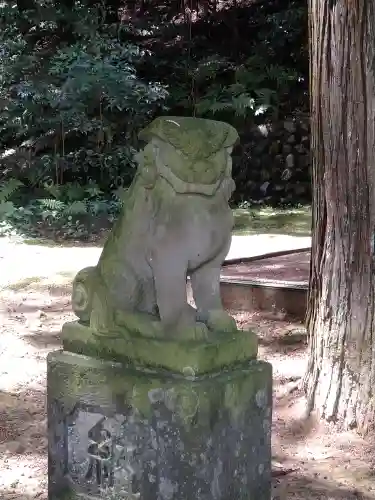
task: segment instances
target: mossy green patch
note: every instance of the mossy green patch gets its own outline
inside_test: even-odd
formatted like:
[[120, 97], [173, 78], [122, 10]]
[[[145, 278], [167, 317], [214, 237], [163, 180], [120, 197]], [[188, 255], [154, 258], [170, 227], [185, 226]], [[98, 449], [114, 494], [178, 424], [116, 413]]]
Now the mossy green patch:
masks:
[[276, 234], [288, 234], [302, 236], [309, 236], [311, 233], [311, 226], [312, 222], [311, 215], [311, 206], [288, 209], [275, 209], [270, 207], [243, 209], [239, 208], [233, 210], [235, 224], [234, 227], [234, 234], [240, 235], [249, 234], [271, 233]]
[[[250, 360], [213, 374], [202, 374], [192, 378], [158, 369], [140, 369], [130, 365], [110, 362], [63, 351], [51, 353], [48, 358], [48, 372], [49, 390], [58, 401], [63, 401], [67, 411], [73, 411], [78, 400], [86, 404], [96, 401], [103, 410], [114, 413], [113, 403], [120, 414], [122, 408], [131, 407], [142, 417], [148, 418], [152, 412], [152, 407], [156, 400], [162, 398], [167, 407], [174, 408], [180, 421], [188, 428], [194, 419], [196, 425], [208, 426], [210, 416], [225, 408], [235, 418], [243, 417], [245, 409], [249, 406], [249, 401], [262, 405], [264, 395], [260, 388], [269, 385], [268, 381], [271, 377], [272, 368], [270, 364], [255, 360]], [[196, 415], [199, 408], [199, 417]]]
[[[174, 497], [188, 499], [198, 496], [203, 484], [209, 499], [213, 477], [211, 464], [223, 463], [223, 474], [230, 472], [224, 491], [234, 484], [233, 478], [237, 471], [242, 474], [232, 498], [264, 500], [269, 498], [268, 489], [271, 467], [272, 377], [272, 366], [264, 361], [252, 360], [216, 373], [192, 377], [170, 373], [160, 369], [138, 369], [128, 365], [100, 360], [63, 351], [49, 353], [47, 361], [48, 426], [49, 434], [49, 479], [51, 500], [74, 500], [78, 497], [96, 498], [102, 495], [107, 499], [132, 498], [134, 489], [122, 481], [129, 470], [128, 465], [136, 467], [142, 474], [142, 482], [136, 484], [141, 499], [150, 500], [155, 499], [155, 491], [161, 491], [164, 479], [172, 478], [176, 484], [191, 483], [189, 491], [183, 489]], [[85, 479], [88, 438], [95, 421], [108, 430], [116, 451], [125, 445], [136, 452], [121, 457], [113, 462], [117, 472], [112, 485], [105, 483], [103, 489]], [[196, 479], [202, 471], [206, 474], [197, 486]], [[151, 489], [159, 476], [161, 480], [157, 490]]]
[[44, 278], [40, 276], [35, 276], [33, 277], [27, 277], [20, 280], [7, 286], [8, 289], [15, 292], [20, 291], [38, 283]]
[[65, 350], [98, 358], [127, 363], [136, 366], [155, 367], [178, 373], [195, 375], [219, 371], [225, 368], [257, 357], [257, 338], [255, 333], [251, 331], [237, 331], [231, 334], [227, 333], [217, 333], [213, 341], [180, 341], [176, 340], [148, 338], [129, 334], [121, 336], [121, 332], [115, 332], [111, 335], [99, 335], [89, 327], [77, 322], [71, 322], [64, 325], [62, 331], [62, 342]]

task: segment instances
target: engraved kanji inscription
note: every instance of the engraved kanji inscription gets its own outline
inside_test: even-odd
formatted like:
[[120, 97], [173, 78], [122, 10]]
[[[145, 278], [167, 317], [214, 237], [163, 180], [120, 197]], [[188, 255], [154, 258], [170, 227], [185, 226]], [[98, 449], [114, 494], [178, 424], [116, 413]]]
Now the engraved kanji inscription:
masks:
[[128, 430], [129, 422], [122, 416], [107, 417], [97, 412], [84, 411], [80, 409], [75, 414], [73, 420], [68, 427], [68, 474], [72, 487], [76, 488], [85, 498], [129, 500], [139, 500], [140, 496], [133, 488], [133, 480], [136, 474], [137, 466], [135, 455], [135, 446], [129, 441]]
[[89, 467], [86, 475], [86, 479], [91, 480], [94, 478], [99, 486], [103, 486], [107, 481], [109, 486], [113, 486], [113, 441], [111, 433], [102, 426], [105, 420], [104, 416], [95, 426], [91, 428], [88, 434], [89, 440], [88, 452], [89, 462]]

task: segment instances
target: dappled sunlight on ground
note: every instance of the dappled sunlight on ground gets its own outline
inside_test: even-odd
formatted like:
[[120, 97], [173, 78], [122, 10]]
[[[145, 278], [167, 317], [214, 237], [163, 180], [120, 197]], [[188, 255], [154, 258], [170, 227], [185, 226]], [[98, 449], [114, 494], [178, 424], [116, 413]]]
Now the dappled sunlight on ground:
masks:
[[[0, 391], [0, 496], [1, 500], [15, 499], [20, 500], [46, 498], [47, 476], [47, 465], [46, 461], [47, 445], [45, 407], [45, 392], [44, 387], [39, 390], [32, 390], [26, 382], [22, 390], [22, 381], [20, 377], [17, 391]], [[17, 372], [22, 372], [20, 364]]]
[[36, 474], [35, 462], [38, 462], [38, 457], [32, 454], [26, 457], [25, 455], [18, 455], [0, 460], [1, 479], [0, 494], [1, 500], [8, 500], [15, 499], [24, 500], [28, 498], [45, 498], [46, 482], [46, 467], [42, 466], [39, 470], [39, 474]]
[[375, 439], [370, 435], [365, 440], [353, 432], [337, 432], [333, 426], [318, 422], [314, 414], [306, 417], [306, 402], [299, 384], [306, 368], [306, 333], [302, 324], [266, 318], [258, 313], [240, 313], [235, 316], [242, 329], [253, 328], [259, 333], [259, 357], [272, 363], [274, 379], [273, 438], [274, 498], [279, 500], [300, 499], [357, 500], [375, 500]]
[[21, 281], [29, 279], [36, 281], [40, 278], [54, 276], [59, 273], [73, 273], [77, 272], [84, 267], [96, 264], [101, 251], [101, 247], [50, 247], [35, 245], [18, 244], [4, 238], [0, 238], [0, 289], [5, 286]]
[[[23, 288], [27, 285], [35, 284], [52, 276], [72, 276], [84, 267], [96, 265], [101, 252], [102, 247], [64, 247], [58, 246], [52, 247], [37, 245], [20, 244], [5, 238], [0, 238], [0, 290], [11, 285]], [[290, 249], [309, 247], [311, 243], [311, 236], [271, 234], [253, 234], [245, 236], [233, 235], [232, 244], [227, 258], [247, 257], [264, 253]]]
[[[47, 447], [45, 406], [46, 358], [48, 352], [60, 347], [60, 332], [62, 323], [74, 318], [70, 305], [71, 281], [77, 267], [87, 265], [77, 259], [58, 273], [48, 278], [36, 278], [36, 268], [31, 269], [33, 279], [18, 278], [1, 292], [0, 301], [0, 500], [47, 500]], [[353, 432], [337, 433], [333, 427], [323, 425], [315, 420], [314, 415], [306, 419], [304, 396], [298, 385], [306, 367], [306, 333], [302, 324], [289, 322], [268, 314], [249, 313], [239, 313], [234, 315], [239, 326], [244, 329], [254, 328], [259, 335], [259, 357], [273, 363], [274, 383], [273, 454], [273, 500], [315, 500], [319, 499], [336, 500], [375, 500], [374, 443], [371, 436], [363, 440]]]

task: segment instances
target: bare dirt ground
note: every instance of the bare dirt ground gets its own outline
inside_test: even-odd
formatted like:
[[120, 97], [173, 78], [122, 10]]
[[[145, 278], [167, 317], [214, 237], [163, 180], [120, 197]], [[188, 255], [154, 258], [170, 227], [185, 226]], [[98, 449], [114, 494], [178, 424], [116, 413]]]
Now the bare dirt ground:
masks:
[[[64, 271], [45, 278], [26, 278], [0, 291], [0, 500], [47, 500], [47, 448], [45, 402], [46, 356], [48, 352], [60, 347], [60, 330], [62, 323], [73, 318], [70, 306], [70, 285], [74, 272]], [[253, 327], [258, 331], [260, 340], [260, 357], [271, 362], [274, 370], [274, 409], [273, 442], [274, 473], [273, 500], [297, 499], [302, 500], [326, 499], [331, 500], [375, 500], [375, 462], [374, 441], [371, 436], [364, 440], [353, 433], [337, 433], [334, 428], [317, 423], [313, 417], [306, 419], [304, 415], [304, 397], [298, 386], [298, 382], [304, 371], [306, 359], [305, 333], [302, 325], [283, 321], [274, 321], [255, 314], [237, 314], [236, 319], [241, 328]], [[32, 255], [29, 249], [29, 266], [33, 266]]]

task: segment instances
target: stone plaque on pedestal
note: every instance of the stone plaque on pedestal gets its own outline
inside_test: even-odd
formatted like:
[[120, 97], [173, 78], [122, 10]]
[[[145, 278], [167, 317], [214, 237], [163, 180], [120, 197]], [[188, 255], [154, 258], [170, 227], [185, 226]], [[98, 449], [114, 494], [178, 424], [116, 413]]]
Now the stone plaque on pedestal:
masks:
[[148, 500], [269, 500], [271, 475], [271, 428], [272, 382], [271, 366], [267, 363], [253, 360], [219, 373], [195, 377], [172, 374], [161, 371], [141, 370], [66, 352], [54, 352], [48, 356], [49, 485], [49, 500], [81, 499]]

